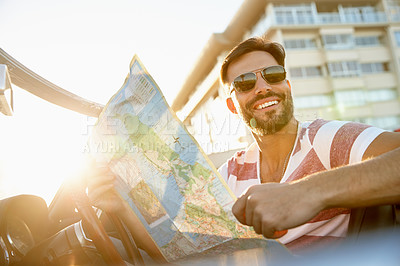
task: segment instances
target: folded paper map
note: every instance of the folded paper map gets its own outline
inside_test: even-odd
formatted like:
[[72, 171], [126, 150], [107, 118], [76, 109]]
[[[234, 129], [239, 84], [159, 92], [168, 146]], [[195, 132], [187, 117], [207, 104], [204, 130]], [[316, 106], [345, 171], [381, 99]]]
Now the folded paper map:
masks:
[[[105, 108], [93, 130], [89, 143], [90, 151], [98, 158], [109, 163], [111, 169], [117, 177], [117, 190], [128, 203], [139, 218], [167, 260], [171, 261], [210, 250], [218, 250], [217, 246], [228, 241], [248, 238], [264, 241], [249, 228], [238, 223], [231, 211], [235, 198], [211, 162], [168, 105], [158, 86], [146, 70], [136, 55], [132, 60], [129, 73], [122, 88], [114, 95]], [[237, 241], [233, 241], [229, 248], [243, 248], [234, 246]]]

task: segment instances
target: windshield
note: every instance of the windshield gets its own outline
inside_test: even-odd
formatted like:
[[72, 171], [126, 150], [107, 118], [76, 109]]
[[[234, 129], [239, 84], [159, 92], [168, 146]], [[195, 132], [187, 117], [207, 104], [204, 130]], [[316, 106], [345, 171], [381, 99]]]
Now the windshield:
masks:
[[[103, 104], [120, 88], [129, 70], [129, 63], [134, 55], [138, 54], [162, 90], [168, 102], [172, 102], [202, 50], [205, 43], [214, 32], [223, 32], [243, 1], [239, 0], [212, 1], [206, 0], [190, 5], [185, 1], [123, 1], [116, 4], [110, 1], [44, 1], [25, 1], [0, 1], [0, 47], [6, 52], [29, 69], [62, 88], [91, 101]], [[46, 102], [14, 86], [14, 116], [8, 117], [0, 114], [0, 198], [23, 193], [39, 195], [49, 204], [63, 180], [75, 174], [84, 155], [84, 149], [89, 130], [95, 121], [81, 115]], [[207, 14], [206, 21], [203, 14]]]

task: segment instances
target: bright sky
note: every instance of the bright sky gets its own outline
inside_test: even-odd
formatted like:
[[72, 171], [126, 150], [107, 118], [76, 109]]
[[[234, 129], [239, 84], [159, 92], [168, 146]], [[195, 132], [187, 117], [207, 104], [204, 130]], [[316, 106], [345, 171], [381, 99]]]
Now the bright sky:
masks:
[[[0, 0], [0, 47], [17, 60], [44, 78], [63, 88], [87, 99], [104, 104], [121, 86], [128, 72], [131, 58], [137, 54], [162, 90], [170, 105], [210, 36], [214, 32], [223, 32], [226, 27], [244, 0], [130, 0], [116, 0], [112, 1], [94, 0], [71, 0], [65, 1], [43, 0]], [[49, 204], [63, 180], [75, 174], [83, 157], [83, 147], [87, 137], [88, 128], [94, 124], [94, 120], [48, 103], [14, 86], [14, 116], [8, 118], [0, 113], [0, 198], [23, 193], [41, 195]]]

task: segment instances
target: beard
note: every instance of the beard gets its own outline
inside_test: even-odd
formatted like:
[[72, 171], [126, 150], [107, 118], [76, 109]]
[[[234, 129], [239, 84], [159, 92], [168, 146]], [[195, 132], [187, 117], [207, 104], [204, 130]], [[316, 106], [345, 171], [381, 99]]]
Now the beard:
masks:
[[[238, 111], [239, 114], [250, 129], [254, 133], [261, 136], [274, 134], [280, 131], [283, 127], [287, 125], [292, 118], [294, 109], [293, 106], [293, 100], [290, 92], [281, 94], [272, 91], [268, 91], [267, 93], [262, 95], [258, 95], [251, 101], [246, 104], [244, 109], [241, 105]], [[274, 96], [275, 96], [281, 99], [280, 103], [283, 107], [277, 110], [272, 110], [264, 113], [262, 118], [258, 117], [256, 118], [252, 112], [254, 103], [259, 100]]]

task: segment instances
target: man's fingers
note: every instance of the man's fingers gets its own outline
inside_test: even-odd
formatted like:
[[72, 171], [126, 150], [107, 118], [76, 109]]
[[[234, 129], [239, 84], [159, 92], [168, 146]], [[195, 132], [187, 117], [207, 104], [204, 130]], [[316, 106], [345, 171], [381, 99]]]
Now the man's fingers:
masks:
[[113, 182], [115, 178], [111, 171], [107, 170], [104, 168], [105, 169], [100, 169], [95, 175], [88, 179], [87, 184], [89, 188], [94, 188], [102, 185], [108, 183]]
[[240, 223], [245, 224], [246, 219], [245, 216], [246, 202], [246, 198], [243, 194], [243, 196], [239, 197], [233, 206], [232, 209], [233, 214]]
[[270, 225], [272, 224], [263, 223], [262, 226], [262, 230], [261, 230], [264, 237], [271, 239], [276, 239], [281, 237], [287, 234], [288, 230], [278, 230], [280, 231], [273, 229], [275, 228]]
[[256, 215], [255, 214], [252, 220], [252, 226], [254, 230], [257, 234], [262, 234], [262, 226], [261, 217]]
[[114, 184], [107, 184], [98, 187], [94, 190], [89, 191], [88, 196], [92, 203], [94, 203], [105, 193], [111, 191], [112, 188], [113, 190]]
[[245, 224], [249, 226], [253, 226], [253, 219], [254, 205], [252, 203], [252, 196], [248, 196], [246, 200], [245, 215]]

